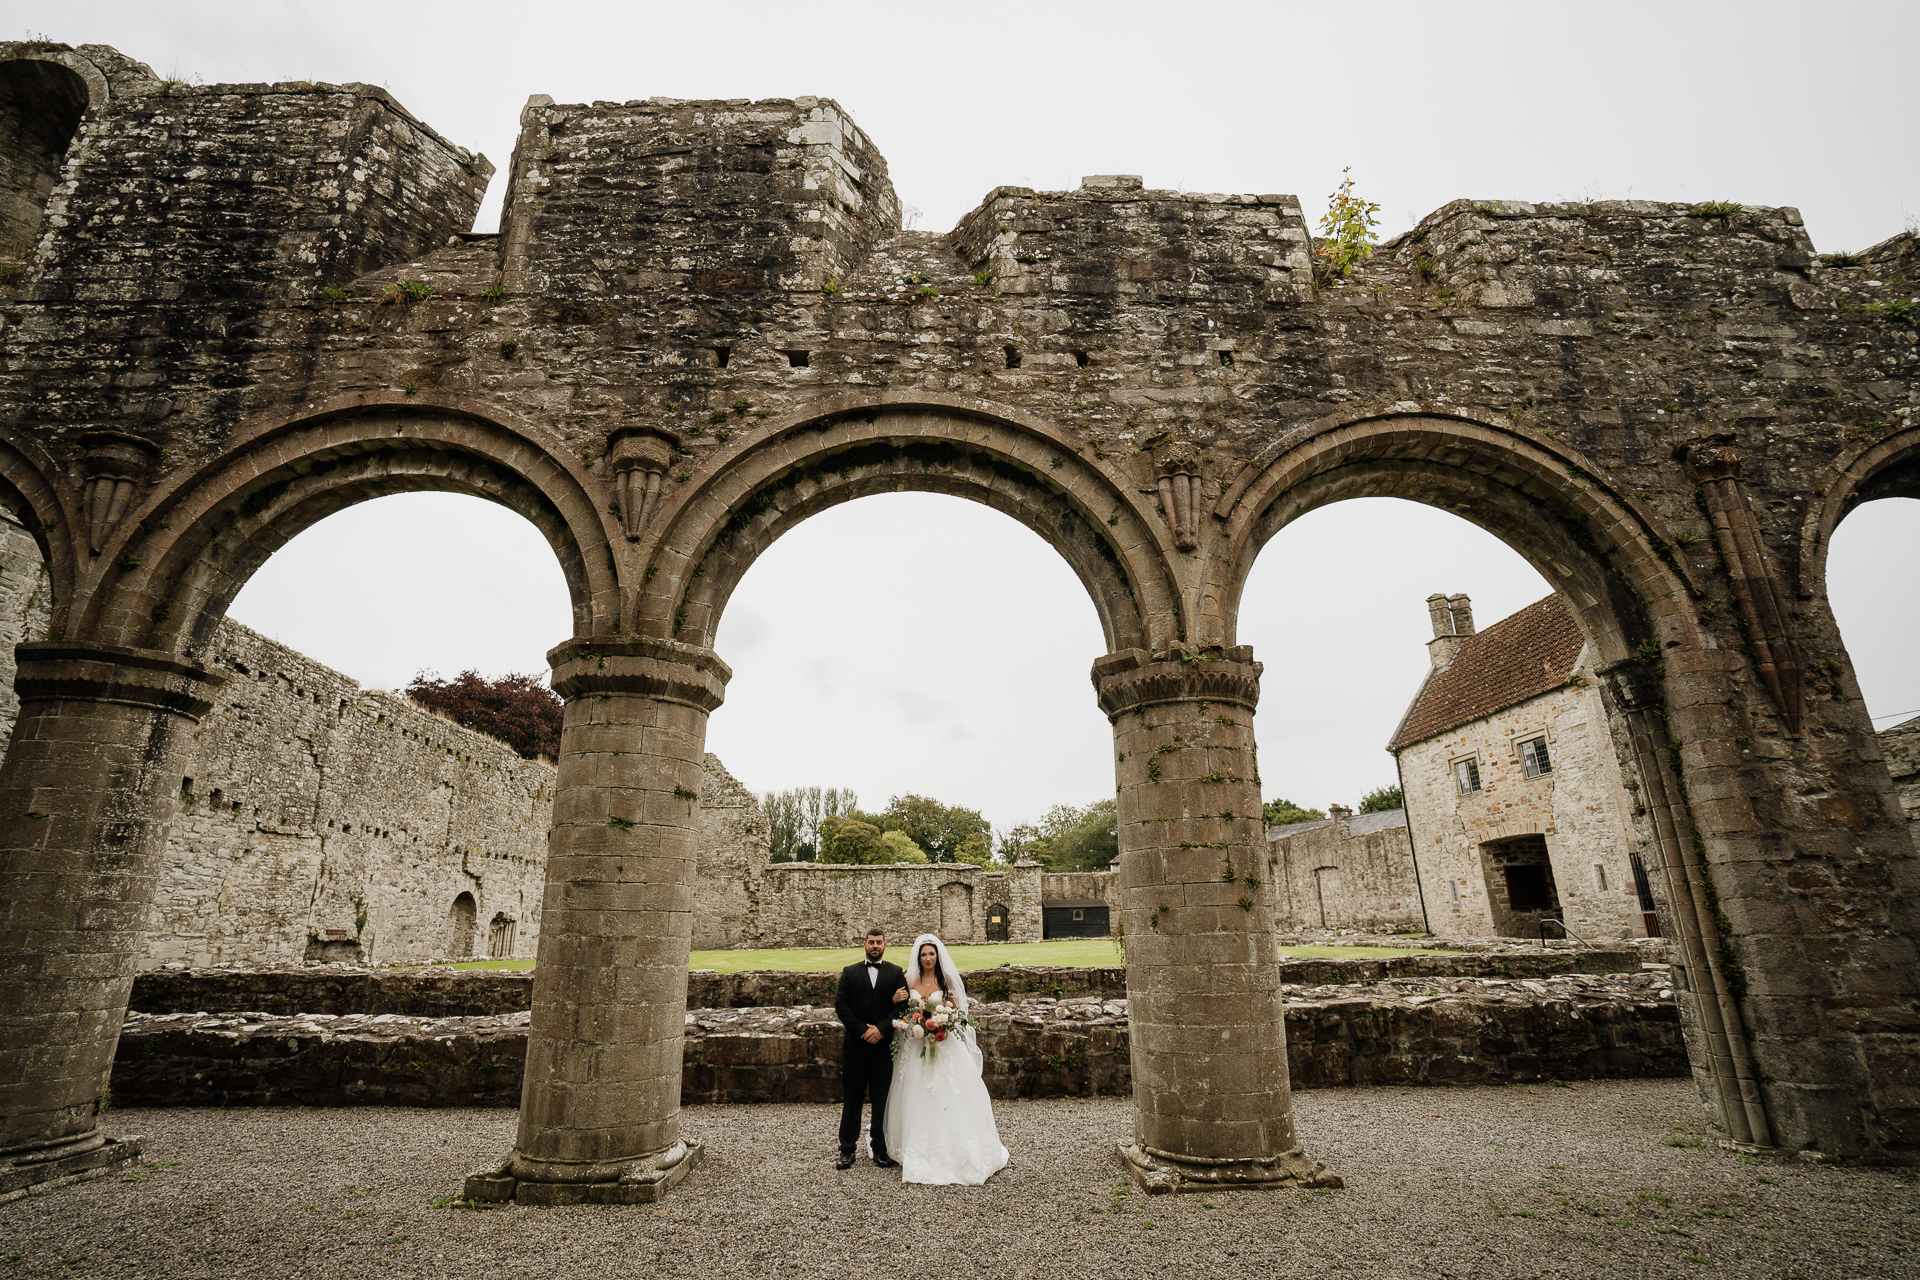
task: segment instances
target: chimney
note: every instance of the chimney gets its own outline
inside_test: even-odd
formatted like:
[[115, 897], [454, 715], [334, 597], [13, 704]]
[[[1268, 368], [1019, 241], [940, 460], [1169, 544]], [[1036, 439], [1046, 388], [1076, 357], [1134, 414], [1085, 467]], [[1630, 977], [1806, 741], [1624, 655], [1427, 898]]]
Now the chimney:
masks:
[[1336, 822], [1343, 822], [1349, 820], [1353, 814], [1351, 808], [1335, 803], [1330, 803], [1328, 809], [1329, 818]]
[[1446, 668], [1452, 661], [1464, 639], [1475, 633], [1470, 598], [1464, 593], [1451, 596], [1435, 593], [1427, 599], [1434, 634], [1428, 645], [1433, 668], [1439, 670]]

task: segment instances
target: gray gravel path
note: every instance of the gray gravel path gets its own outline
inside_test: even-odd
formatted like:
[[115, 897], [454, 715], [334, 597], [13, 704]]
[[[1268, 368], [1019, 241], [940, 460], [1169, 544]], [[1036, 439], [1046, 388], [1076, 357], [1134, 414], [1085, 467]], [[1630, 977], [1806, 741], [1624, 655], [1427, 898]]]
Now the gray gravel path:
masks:
[[1407, 1277], [1913, 1277], [1920, 1274], [1920, 1189], [1911, 1173], [1761, 1162], [1696, 1146], [1700, 1118], [1690, 1082], [1658, 1080], [1531, 1087], [1315, 1091], [1295, 1099], [1309, 1151], [1349, 1181], [1346, 1191], [1145, 1198], [1128, 1191], [1109, 1152], [1131, 1128], [1126, 1099], [996, 1103], [1013, 1164], [984, 1189], [907, 1187], [864, 1161], [843, 1175], [831, 1169], [837, 1108], [787, 1105], [690, 1107], [682, 1126], [709, 1144], [709, 1161], [663, 1206], [464, 1211], [432, 1204], [458, 1189], [461, 1175], [507, 1151], [516, 1119], [510, 1110], [288, 1109], [114, 1111], [112, 1131], [146, 1133], [151, 1166], [138, 1181], [103, 1180], [0, 1207], [0, 1276], [232, 1277], [429, 1276], [580, 1280], [622, 1277], [1149, 1277], [1198, 1276]]

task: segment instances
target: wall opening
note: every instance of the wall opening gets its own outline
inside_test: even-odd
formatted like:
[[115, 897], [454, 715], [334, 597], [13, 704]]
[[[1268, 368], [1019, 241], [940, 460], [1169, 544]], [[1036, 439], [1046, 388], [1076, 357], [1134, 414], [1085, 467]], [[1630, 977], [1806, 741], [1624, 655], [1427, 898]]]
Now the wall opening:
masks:
[[449, 911], [448, 928], [447, 956], [455, 958], [471, 957], [475, 952], [475, 937], [477, 917], [477, 905], [471, 893], [463, 892], [455, 897]]
[[47, 202], [57, 182], [60, 168], [89, 102], [85, 81], [72, 70], [51, 61], [20, 60], [0, 63], [0, 265], [25, 262], [40, 234]]
[[1480, 845], [1480, 854], [1488, 888], [1489, 904], [1493, 917], [1494, 933], [1504, 937], [1537, 937], [1541, 920], [1561, 917], [1560, 901], [1546, 837], [1538, 833], [1521, 835]]

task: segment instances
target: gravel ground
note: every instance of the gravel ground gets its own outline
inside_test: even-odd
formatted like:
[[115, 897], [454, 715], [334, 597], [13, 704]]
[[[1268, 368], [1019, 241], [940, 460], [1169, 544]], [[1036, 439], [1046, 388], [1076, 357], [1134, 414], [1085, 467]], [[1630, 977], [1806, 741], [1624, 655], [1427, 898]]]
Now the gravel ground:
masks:
[[837, 1107], [783, 1105], [689, 1107], [682, 1129], [708, 1143], [708, 1161], [662, 1206], [466, 1211], [433, 1203], [510, 1146], [516, 1117], [509, 1110], [277, 1109], [114, 1111], [112, 1132], [147, 1134], [149, 1166], [133, 1181], [99, 1180], [0, 1207], [0, 1275], [154, 1277], [407, 1276], [606, 1280], [616, 1277], [1160, 1277], [1176, 1275], [1359, 1277], [1913, 1277], [1920, 1272], [1920, 1187], [1912, 1173], [1759, 1161], [1698, 1146], [1699, 1111], [1688, 1081], [1646, 1080], [1555, 1087], [1393, 1088], [1302, 1093], [1295, 1100], [1308, 1151], [1347, 1179], [1347, 1190], [1146, 1198], [1127, 1189], [1110, 1149], [1131, 1130], [1130, 1104], [1121, 1098], [996, 1103], [1013, 1164], [984, 1188], [909, 1187], [864, 1160], [846, 1174], [832, 1170]]

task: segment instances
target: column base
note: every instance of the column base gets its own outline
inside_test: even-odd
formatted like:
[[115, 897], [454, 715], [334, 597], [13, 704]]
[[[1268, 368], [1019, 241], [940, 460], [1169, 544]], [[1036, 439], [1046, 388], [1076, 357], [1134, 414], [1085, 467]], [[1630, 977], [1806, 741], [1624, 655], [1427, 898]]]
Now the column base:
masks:
[[62, 1186], [98, 1178], [122, 1171], [137, 1163], [143, 1151], [143, 1137], [104, 1138], [97, 1134], [76, 1142], [53, 1148], [0, 1155], [0, 1205], [31, 1195], [42, 1194]]
[[1316, 1188], [1335, 1189], [1344, 1187], [1344, 1179], [1326, 1172], [1324, 1164], [1307, 1158], [1297, 1150], [1266, 1160], [1198, 1161], [1179, 1157], [1130, 1141], [1115, 1144], [1117, 1155], [1136, 1184], [1148, 1195], [1236, 1190]]
[[[550, 1162], [530, 1162], [516, 1155], [501, 1166], [476, 1172], [465, 1179], [464, 1198], [476, 1203], [507, 1203], [549, 1206], [584, 1204], [642, 1204], [656, 1202], [687, 1177], [705, 1156], [702, 1143], [684, 1140], [662, 1152], [625, 1161], [584, 1166], [572, 1171], [557, 1170]], [[565, 1172], [562, 1178], [528, 1176]]]

